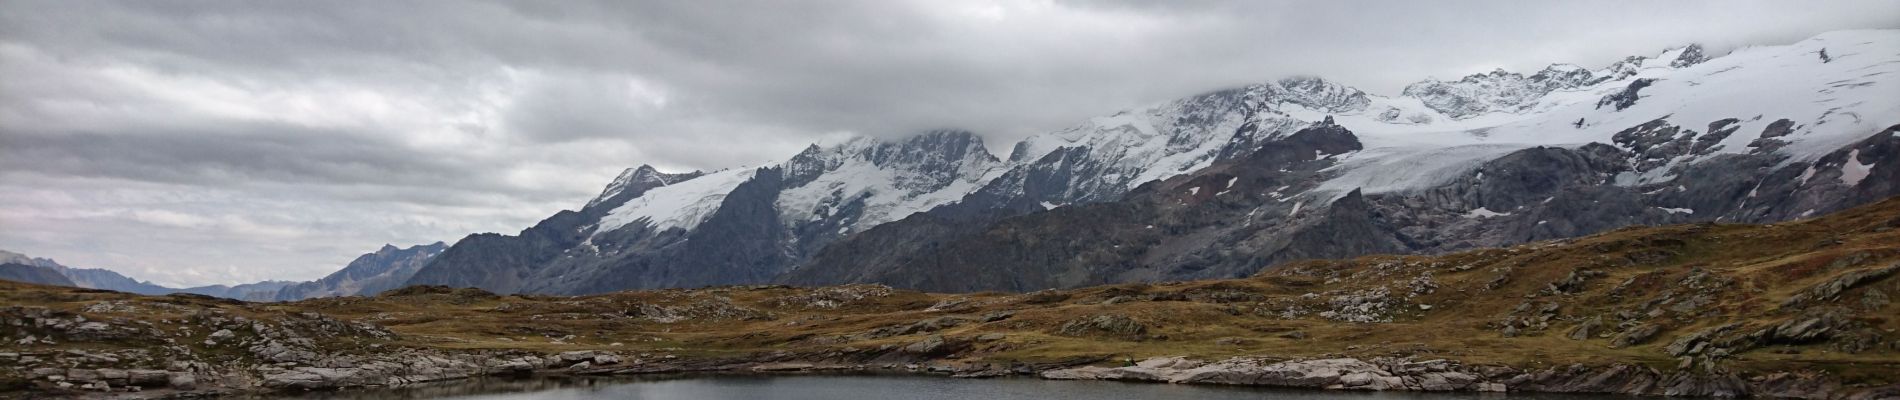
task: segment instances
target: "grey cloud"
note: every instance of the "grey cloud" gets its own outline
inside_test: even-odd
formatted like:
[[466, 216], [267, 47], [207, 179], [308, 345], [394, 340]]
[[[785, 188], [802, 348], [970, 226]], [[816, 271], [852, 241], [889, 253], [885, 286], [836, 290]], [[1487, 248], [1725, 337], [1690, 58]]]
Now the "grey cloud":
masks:
[[151, 131], [129, 134], [74, 132], [51, 134], [7, 132], [0, 169], [86, 177], [107, 177], [160, 182], [214, 185], [260, 181], [329, 184], [368, 182], [424, 186], [436, 181], [465, 182], [474, 181], [472, 165], [453, 163], [454, 157], [438, 157], [370, 139], [292, 126], [245, 127], [256, 133], [224, 133]]

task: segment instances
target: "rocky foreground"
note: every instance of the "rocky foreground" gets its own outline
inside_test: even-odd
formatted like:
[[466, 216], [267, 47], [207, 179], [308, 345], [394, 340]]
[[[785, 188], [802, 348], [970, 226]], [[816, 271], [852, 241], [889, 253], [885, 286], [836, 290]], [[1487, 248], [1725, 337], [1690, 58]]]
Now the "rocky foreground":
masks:
[[698, 371], [793, 373], [809, 371], [905, 371], [971, 378], [1018, 375], [1046, 378], [1371, 390], [1607, 393], [1678, 396], [1858, 399], [1900, 399], [1900, 311], [1889, 295], [1900, 291], [1900, 200], [1891, 200], [1821, 218], [1774, 225], [1707, 224], [1625, 229], [1597, 236], [1435, 256], [1383, 256], [1297, 263], [1242, 279], [1123, 285], [1028, 293], [931, 294], [871, 285], [806, 288], [759, 286], [625, 292], [583, 297], [500, 295], [469, 289], [410, 287], [374, 297], [344, 297], [284, 303], [252, 303], [190, 295], [142, 296], [115, 292], [0, 282], [0, 396], [34, 398], [62, 396], [160, 398], [282, 391], [352, 389], [491, 376], [647, 374]]

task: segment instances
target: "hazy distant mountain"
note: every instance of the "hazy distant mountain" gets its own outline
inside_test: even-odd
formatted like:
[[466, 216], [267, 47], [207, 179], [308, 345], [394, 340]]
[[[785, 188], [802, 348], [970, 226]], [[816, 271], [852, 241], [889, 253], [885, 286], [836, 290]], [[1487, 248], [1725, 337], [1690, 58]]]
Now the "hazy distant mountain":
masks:
[[310, 298], [361, 295], [373, 295], [399, 287], [427, 262], [448, 247], [445, 243], [437, 242], [432, 244], [414, 246], [400, 249], [387, 244], [376, 252], [362, 255], [340, 270], [316, 281], [306, 282], [287, 282], [281, 288], [270, 293], [268, 300], [290, 301]]
[[75, 268], [64, 266], [51, 259], [30, 257], [23, 254], [0, 250], [0, 262], [17, 263], [44, 267], [52, 269], [65, 276], [78, 287], [109, 290], [150, 295], [160, 295], [175, 292], [176, 290], [148, 282], [139, 281], [110, 270], [95, 268]]
[[287, 281], [265, 281], [261, 282], [235, 285], [213, 285], [176, 289], [171, 289], [177, 293], [189, 293], [251, 301], [270, 301], [275, 300], [275, 296], [282, 288], [300, 283], [301, 282]]
[[55, 286], [78, 286], [57, 271], [51, 268], [35, 265], [31, 265], [12, 262], [0, 263], [0, 280], [5, 280]]
[[396, 287], [408, 279], [423, 263], [446, 247], [442, 242], [398, 250], [387, 244], [381, 251], [360, 257], [345, 268], [320, 280], [311, 282], [279, 281], [267, 281], [235, 285], [213, 285], [183, 288], [172, 288], [134, 279], [106, 269], [66, 267], [51, 259], [30, 257], [22, 254], [0, 250], [0, 262], [40, 268], [63, 276], [67, 285], [79, 287], [152, 295], [188, 293], [252, 301], [298, 300], [303, 298], [373, 294]]

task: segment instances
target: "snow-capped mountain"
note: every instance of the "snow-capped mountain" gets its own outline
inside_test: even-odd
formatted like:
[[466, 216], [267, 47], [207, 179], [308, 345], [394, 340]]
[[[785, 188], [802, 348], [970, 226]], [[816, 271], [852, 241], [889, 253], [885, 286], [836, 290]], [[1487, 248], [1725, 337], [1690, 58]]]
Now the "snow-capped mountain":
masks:
[[619, 179], [580, 212], [564, 212], [517, 236], [474, 235], [448, 250], [442, 259], [429, 264], [409, 283], [464, 285], [505, 292], [585, 293], [629, 288], [695, 286], [767, 281], [833, 240], [866, 228], [958, 200], [991, 179], [1002, 163], [986, 151], [980, 138], [968, 132], [945, 130], [888, 140], [864, 137], [829, 146], [814, 145], [780, 163], [756, 168], [737, 168], [703, 174], [664, 175], [643, 166], [655, 179]]
[[[1034, 141], [1068, 140], [1068, 158], [1027, 169], [1098, 163], [1113, 157], [1080, 157], [1084, 154], [1135, 155], [1107, 149], [1143, 148], [1198, 149], [1223, 143], [1247, 143], [1234, 151], [1183, 150], [1170, 155], [1213, 154], [1181, 174], [1143, 170], [1156, 177], [1111, 201], [1032, 212], [957, 219], [962, 213], [917, 217], [884, 225], [831, 246], [781, 281], [800, 284], [875, 282], [929, 290], [1022, 290], [1128, 281], [1244, 276], [1276, 263], [1306, 258], [1332, 258], [1384, 253], [1433, 252], [1578, 236], [1629, 225], [1711, 221], [1764, 222], [1801, 218], [1900, 194], [1900, 51], [1900, 31], [1837, 31], [1787, 46], [1751, 47], [1708, 60], [1695, 45], [1621, 61], [1597, 71], [1558, 65], [1527, 77], [1506, 72], [1476, 75], [1454, 82], [1422, 81], [1397, 98], [1369, 95], [1363, 106], [1309, 105], [1254, 88], [1245, 102], [1266, 107], [1207, 107], [1177, 114], [1212, 113], [1212, 120], [1252, 122], [1219, 127], [1290, 126], [1297, 132], [1237, 128], [1191, 140], [1123, 143], [1137, 134], [1052, 135]], [[1017, 185], [1028, 198], [1054, 189]]]
[[[861, 139], [810, 148], [778, 164], [672, 176], [631, 170], [580, 211], [565, 211], [515, 236], [471, 235], [423, 268], [410, 283], [474, 286], [501, 292], [587, 293], [622, 289], [781, 281], [799, 283], [881, 282], [939, 290], [1030, 289], [1083, 283], [1232, 275], [1299, 257], [1442, 250], [1581, 235], [1629, 224], [1707, 220], [1774, 221], [1838, 209], [1897, 193], [1891, 126], [1899, 120], [1900, 32], [1850, 31], [1826, 34], [1791, 45], [1746, 48], [1712, 59], [1698, 45], [1673, 48], [1651, 57], [1630, 57], [1597, 69], [1558, 63], [1529, 75], [1500, 71], [1410, 85], [1396, 97], [1373, 94], [1320, 78], [1302, 77], [1230, 89], [1115, 113], [1018, 142], [1005, 160], [995, 159], [970, 132], [940, 131], [898, 140]], [[952, 273], [942, 280], [910, 279]]]

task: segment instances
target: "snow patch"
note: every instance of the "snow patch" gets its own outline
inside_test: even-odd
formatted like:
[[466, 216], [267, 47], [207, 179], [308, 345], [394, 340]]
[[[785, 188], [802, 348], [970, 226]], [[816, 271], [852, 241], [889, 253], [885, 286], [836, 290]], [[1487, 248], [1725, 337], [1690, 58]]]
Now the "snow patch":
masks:
[[672, 185], [655, 188], [609, 212], [600, 222], [596, 233], [615, 231], [637, 221], [660, 230], [672, 228], [691, 229], [702, 222], [718, 209], [727, 194], [740, 184], [752, 178], [756, 171], [748, 167], [718, 172]]
[[1479, 208], [1471, 210], [1464, 215], [1465, 218], [1487, 218], [1505, 216], [1511, 215], [1511, 213], [1505, 212], [1503, 213], [1491, 211], [1484, 207], [1479, 207]]
[[1848, 187], [1856, 186], [1862, 181], [1869, 176], [1875, 164], [1861, 164], [1858, 158], [1858, 149], [1853, 149], [1847, 156], [1841, 167], [1841, 174], [1839, 178], [1840, 182]]

